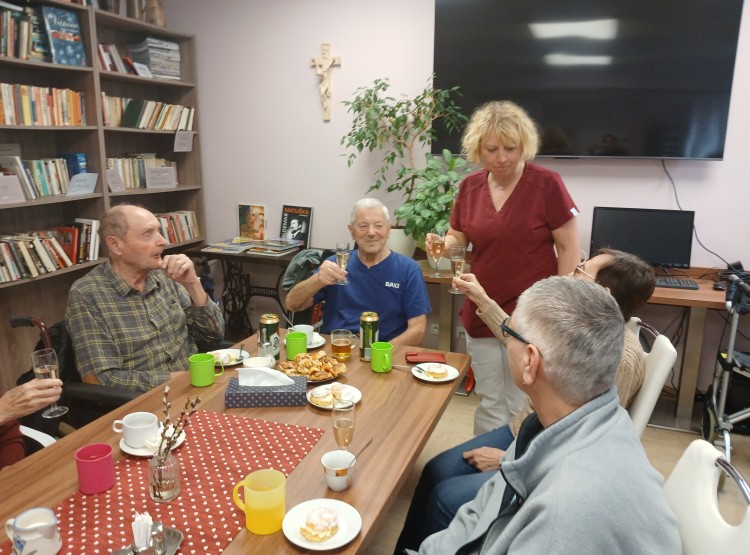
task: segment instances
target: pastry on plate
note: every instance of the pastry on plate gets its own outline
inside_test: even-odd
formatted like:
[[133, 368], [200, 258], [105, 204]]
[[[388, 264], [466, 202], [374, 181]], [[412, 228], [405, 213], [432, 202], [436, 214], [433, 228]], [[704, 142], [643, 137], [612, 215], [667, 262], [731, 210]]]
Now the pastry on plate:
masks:
[[339, 526], [338, 514], [331, 509], [324, 507], [320, 507], [310, 511], [307, 515], [305, 523], [300, 529], [300, 533], [308, 540], [312, 542], [322, 542], [327, 540], [337, 533]]
[[315, 388], [310, 391], [310, 402], [318, 406], [324, 407], [328, 407], [332, 406], [334, 398], [330, 387], [324, 386], [319, 387]]
[[426, 374], [434, 379], [441, 379], [447, 377], [448, 371], [443, 365], [437, 364], [431, 364], [424, 368]]

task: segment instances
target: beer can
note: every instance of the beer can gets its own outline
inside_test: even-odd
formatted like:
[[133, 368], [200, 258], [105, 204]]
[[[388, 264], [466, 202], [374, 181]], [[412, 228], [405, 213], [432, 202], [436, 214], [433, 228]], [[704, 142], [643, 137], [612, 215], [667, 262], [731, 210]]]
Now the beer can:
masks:
[[280, 354], [279, 321], [279, 318], [277, 314], [271, 313], [261, 314], [259, 321], [259, 337], [264, 336], [261, 330], [265, 330], [265, 335], [268, 341], [271, 343], [273, 355], [278, 362]]
[[360, 321], [360, 360], [365, 361], [371, 361], [371, 345], [378, 341], [379, 331], [379, 319], [377, 313], [373, 312], [363, 312]]

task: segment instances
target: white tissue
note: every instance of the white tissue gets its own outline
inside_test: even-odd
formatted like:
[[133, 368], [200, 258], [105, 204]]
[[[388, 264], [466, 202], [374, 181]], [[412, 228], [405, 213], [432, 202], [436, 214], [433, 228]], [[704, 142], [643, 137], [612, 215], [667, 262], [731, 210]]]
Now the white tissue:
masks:
[[138, 548], [147, 547], [151, 538], [152, 524], [153, 524], [152, 517], [146, 512], [140, 514], [136, 512], [132, 526], [135, 547]]
[[238, 368], [238, 380], [240, 386], [277, 386], [293, 384], [293, 380], [284, 374], [276, 370], [265, 368]]

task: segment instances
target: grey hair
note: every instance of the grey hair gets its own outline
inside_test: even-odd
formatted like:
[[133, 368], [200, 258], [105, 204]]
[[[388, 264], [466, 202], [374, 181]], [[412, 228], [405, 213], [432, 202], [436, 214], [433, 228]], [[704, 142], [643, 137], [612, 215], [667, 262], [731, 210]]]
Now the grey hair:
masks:
[[354, 204], [350, 215], [350, 224], [354, 224], [356, 220], [356, 215], [360, 210], [377, 207], [382, 209], [385, 219], [390, 222], [390, 216], [388, 208], [379, 199], [368, 197], [359, 200]]
[[547, 379], [565, 401], [578, 405], [583, 404], [611, 388], [622, 357], [624, 338], [624, 323], [621, 312], [614, 298], [600, 285], [586, 281], [560, 276], [554, 276], [538, 282], [520, 296], [513, 317], [513, 328], [538, 348], [543, 358]]

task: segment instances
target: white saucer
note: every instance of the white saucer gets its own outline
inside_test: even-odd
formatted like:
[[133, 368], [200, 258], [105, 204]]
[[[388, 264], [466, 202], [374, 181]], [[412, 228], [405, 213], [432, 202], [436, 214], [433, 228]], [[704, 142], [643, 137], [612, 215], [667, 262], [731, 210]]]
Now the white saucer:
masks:
[[[360, 402], [362, 398], [362, 394], [360, 390], [353, 386], [346, 384], [342, 384], [342, 400], [346, 400], [351, 401], [356, 404]], [[309, 390], [306, 395], [308, 402], [313, 406], [325, 410], [332, 410], [332, 406], [323, 406], [313, 403], [311, 399], [313, 391], [324, 388], [330, 391], [333, 383], [322, 385]]]
[[[307, 345], [307, 349], [314, 349], [324, 345], [326, 341], [324, 337], [319, 334], [320, 333], [314, 332], [312, 341]], [[286, 346], [286, 338], [284, 338], [284, 343]]]
[[[129, 455], [141, 457], [151, 457], [154, 455], [157, 445], [152, 448], [149, 447], [135, 448], [126, 443], [122, 438], [119, 444], [121, 450]], [[185, 440], [186, 434], [183, 432], [173, 446], [171, 450], [178, 448]]]
[[[361, 516], [355, 508], [339, 499], [321, 498], [303, 502], [290, 509], [286, 514], [282, 524], [282, 530], [287, 539], [299, 547], [313, 551], [323, 551], [335, 549], [345, 545], [355, 538], [361, 529], [362, 523]], [[337, 512], [339, 520], [339, 531], [328, 540], [321, 542], [312, 542], [303, 537], [299, 529], [305, 524], [307, 515], [311, 510], [320, 507], [325, 507]]]
[[[459, 373], [457, 369], [446, 364], [436, 363], [422, 363], [422, 364], [415, 366], [411, 371], [414, 376], [422, 381], [436, 383], [446, 382], [454, 380], [458, 377]], [[446, 369], [448, 373], [446, 377], [442, 378], [434, 378], [418, 370], [418, 368], [426, 368], [428, 364], [441, 366]]]
[[[244, 350], [240, 351], [239, 349], [221, 349], [219, 350], [211, 351], [207, 354], [213, 354], [215, 359], [218, 357], [226, 356], [230, 357], [231, 362], [224, 362], [224, 367], [229, 367], [238, 365], [243, 363], [245, 359], [249, 358], [250, 354]], [[215, 364], [218, 365], [218, 362]]]

